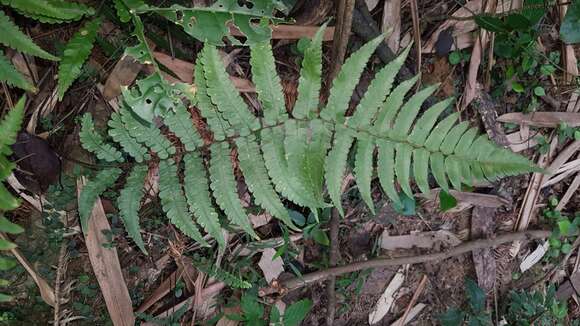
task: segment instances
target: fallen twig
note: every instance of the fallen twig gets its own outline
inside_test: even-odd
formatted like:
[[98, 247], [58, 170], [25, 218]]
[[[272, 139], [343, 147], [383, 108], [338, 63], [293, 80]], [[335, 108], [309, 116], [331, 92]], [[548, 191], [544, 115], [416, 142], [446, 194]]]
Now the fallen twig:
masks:
[[422, 263], [427, 262], [441, 260], [467, 253], [477, 249], [493, 247], [509, 242], [548, 238], [552, 231], [542, 230], [520, 232], [503, 234], [491, 239], [480, 239], [464, 243], [443, 252], [425, 254], [416, 256], [393, 258], [378, 258], [361, 262], [357, 262], [342, 266], [327, 269], [307, 274], [281, 282], [281, 287], [277, 289], [266, 288], [260, 290], [260, 294], [283, 292], [300, 288], [309, 284], [324, 280], [330, 277], [367, 269], [372, 268]]
[[423, 292], [426, 285], [427, 280], [427, 276], [425, 275], [424, 274], [418, 286], [405, 310], [403, 315], [399, 322], [395, 325], [397, 326], [401, 326], [405, 325], [405, 322], [408, 317], [409, 313], [411, 309], [415, 304], [418, 299], [419, 295]]

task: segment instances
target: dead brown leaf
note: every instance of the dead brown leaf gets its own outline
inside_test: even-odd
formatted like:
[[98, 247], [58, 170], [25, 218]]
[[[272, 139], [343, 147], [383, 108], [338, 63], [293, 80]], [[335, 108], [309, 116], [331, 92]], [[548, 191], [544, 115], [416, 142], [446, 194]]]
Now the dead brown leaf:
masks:
[[[116, 248], [106, 248], [102, 245], [107, 242], [105, 235], [106, 231], [112, 232], [100, 199], [97, 199], [88, 222], [88, 228], [84, 234], [85, 242], [91, 264], [106, 304], [111, 320], [115, 326], [131, 326], [135, 324], [135, 317], [133, 311], [132, 304], [128, 289], [124, 280]], [[77, 193], [80, 193], [85, 183], [84, 179], [82, 176], [77, 182]]]

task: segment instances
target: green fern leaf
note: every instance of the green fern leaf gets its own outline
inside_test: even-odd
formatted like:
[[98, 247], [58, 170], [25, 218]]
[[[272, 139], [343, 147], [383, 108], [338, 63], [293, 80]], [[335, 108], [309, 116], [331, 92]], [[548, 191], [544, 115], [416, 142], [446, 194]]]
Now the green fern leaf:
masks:
[[390, 132], [391, 137], [398, 140], [405, 140], [408, 138], [409, 130], [415, 119], [423, 103], [438, 87], [438, 85], [432, 85], [420, 91], [415, 94], [404, 104], [399, 113]]
[[194, 262], [195, 267], [199, 269], [203, 273], [207, 274], [208, 277], [217, 279], [218, 280], [233, 288], [248, 289], [252, 287], [251, 283], [238, 277], [214, 264], [207, 266], [207, 264], [195, 264]]
[[25, 231], [24, 230], [20, 225], [19, 225], [12, 222], [5, 217], [1, 214], [0, 215], [0, 232], [2, 232], [12, 234], [19, 234]]
[[207, 242], [202, 236], [197, 227], [187, 207], [187, 202], [180, 184], [177, 172], [177, 167], [173, 161], [169, 160], [162, 160], [159, 164], [159, 196], [162, 208], [173, 225], [174, 225], [185, 234], [203, 246], [209, 246]]
[[377, 47], [383, 40], [385, 36], [382, 35], [367, 43], [354, 53], [346, 60], [337, 77], [333, 81], [327, 105], [321, 112], [320, 116], [325, 119], [340, 122], [344, 122], [344, 115], [347, 109], [354, 90], [359, 81], [361, 75], [370, 57]]
[[147, 255], [147, 251], [140, 232], [139, 221], [139, 212], [142, 199], [144, 194], [143, 190], [145, 179], [149, 168], [145, 165], [135, 165], [133, 169], [128, 177], [124, 188], [120, 191], [117, 204], [119, 209], [120, 217], [124, 224], [128, 234], [143, 253]]
[[439, 102], [434, 105], [426, 111], [416, 123], [416, 124], [408, 138], [409, 142], [418, 146], [423, 146], [427, 137], [432, 129], [441, 113], [452, 103], [453, 99], [451, 98]]
[[27, 91], [35, 92], [37, 91], [36, 87], [29, 82], [11, 63], [5, 56], [3, 52], [0, 49], [0, 81], [5, 81], [8, 85], [17, 87]]
[[276, 72], [275, 61], [272, 52], [272, 48], [269, 42], [255, 44], [250, 46], [251, 54], [250, 63], [252, 67], [253, 80], [255, 84], [259, 99], [261, 103], [266, 125], [272, 125], [287, 120], [287, 115], [285, 107], [285, 102], [280, 79]]
[[357, 148], [355, 160], [354, 174], [355, 174], [357, 184], [361, 197], [370, 209], [373, 216], [375, 213], [374, 205], [371, 194], [371, 183], [373, 168], [373, 155], [375, 147], [375, 143], [369, 139], [359, 139], [357, 142]]
[[444, 191], [448, 192], [449, 188], [445, 172], [445, 167], [444, 158], [443, 154], [439, 152], [431, 153], [430, 160], [430, 165], [432, 173], [437, 183]]
[[214, 137], [217, 141], [221, 141], [228, 137], [233, 136], [235, 131], [231, 126], [228, 121], [225, 120], [216, 106], [212, 103], [211, 99], [207, 93], [207, 86], [203, 72], [203, 68], [200, 57], [197, 58], [194, 74], [195, 82], [197, 87], [196, 98], [197, 106], [201, 114], [206, 120], [209, 127], [212, 132]]
[[78, 200], [78, 210], [82, 229], [85, 233], [88, 229], [88, 222], [92, 212], [95, 203], [99, 196], [107, 189], [113, 186], [123, 171], [118, 168], [109, 168], [101, 171], [91, 180], [86, 183], [79, 195]]
[[146, 126], [137, 121], [136, 119], [129, 110], [125, 108], [121, 108], [120, 115], [121, 115], [121, 119], [130, 136], [136, 139], [140, 143], [144, 144], [154, 152], [162, 159], [166, 159], [171, 155], [176, 154], [176, 149], [167, 138], [162, 135], [159, 129], [153, 126]]
[[58, 89], [59, 101], [63, 98], [65, 93], [75, 80], [80, 76], [82, 66], [89, 56], [92, 50], [101, 21], [98, 18], [85, 24], [85, 26], [75, 33], [70, 41], [66, 45], [59, 65], [58, 76]]
[[396, 205], [401, 206], [402, 203], [395, 187], [395, 148], [394, 144], [388, 141], [380, 140], [377, 142], [378, 148], [378, 177], [383, 190], [386, 194]]
[[395, 118], [399, 110], [402, 105], [406, 94], [413, 86], [417, 82], [419, 75], [404, 81], [397, 86], [387, 98], [379, 112], [375, 121], [374, 122], [374, 131], [379, 134], [382, 135], [386, 134], [391, 128], [392, 122]]
[[387, 96], [390, 92], [395, 77], [404, 63], [413, 44], [410, 44], [400, 55], [388, 64], [383, 67], [375, 76], [365, 94], [356, 108], [355, 112], [348, 122], [348, 125], [354, 128], [364, 127], [369, 126], [371, 122]]
[[250, 112], [248, 107], [239, 94], [230, 79], [224, 67], [221, 59], [216, 48], [213, 45], [205, 44], [201, 58], [207, 86], [207, 91], [212, 101], [220, 111], [225, 119], [242, 135], [247, 135], [251, 132], [260, 128], [260, 121]]
[[181, 141], [187, 151], [193, 151], [204, 144], [202, 139], [196, 128], [193, 126], [191, 116], [184, 106], [177, 106], [173, 112], [168, 112], [165, 117], [164, 121], [167, 126]]
[[56, 23], [79, 20], [84, 16], [93, 15], [94, 13], [94, 9], [82, 4], [70, 2], [62, 0], [1, 0], [2, 4], [10, 6], [17, 10], [21, 13], [31, 18], [47, 23]]
[[0, 122], [0, 155], [10, 156], [12, 153], [10, 146], [14, 144], [24, 116], [24, 109], [26, 101], [26, 96], [20, 97], [20, 99], [14, 107], [14, 108], [8, 111], [4, 117]]
[[131, 136], [121, 120], [121, 115], [116, 112], [111, 114], [110, 121], [109, 119], [108, 123], [109, 128], [108, 133], [115, 142], [119, 143], [125, 152], [134, 158], [136, 162], [140, 163], [145, 160], [149, 160], [150, 156], [148, 153], [148, 149]]
[[285, 197], [297, 204], [301, 206], [309, 207], [314, 210], [317, 206], [313, 199], [306, 194], [305, 190], [301, 188], [299, 183], [295, 181], [294, 176], [290, 173], [287, 162], [284, 145], [284, 130], [280, 127], [274, 127], [261, 130], [261, 146], [263, 153], [264, 161], [269, 175], [272, 180], [277, 191]]
[[193, 152], [185, 154], [184, 159], [184, 187], [186, 198], [190, 208], [196, 218], [197, 221], [206, 231], [210, 235], [217, 241], [220, 250], [225, 250], [226, 245], [226, 241], [222, 232], [219, 221], [218, 214], [213, 207], [210, 196], [206, 172], [198, 153]]
[[341, 188], [345, 171], [347, 164], [348, 155], [354, 139], [353, 135], [349, 131], [349, 129], [342, 125], [336, 125], [335, 136], [331, 149], [326, 157], [325, 170], [325, 178], [327, 187], [331, 201], [338, 210], [341, 216], [344, 216], [344, 212], [341, 201]]
[[410, 186], [410, 168], [412, 151], [412, 147], [407, 144], [403, 143], [397, 143], [395, 147], [396, 151], [395, 162], [395, 172], [397, 176], [397, 179], [404, 193], [411, 198], [413, 197], [413, 193]]
[[413, 171], [415, 178], [416, 183], [422, 193], [427, 194], [429, 193], [428, 173], [429, 169], [429, 157], [430, 153], [424, 149], [418, 148], [413, 151]]
[[304, 53], [300, 75], [298, 89], [298, 97], [291, 114], [296, 118], [300, 119], [307, 118], [313, 118], [318, 109], [319, 99], [319, 95], [321, 84], [322, 60], [322, 40], [326, 26], [326, 22], [317, 32]]
[[81, 128], [79, 135], [82, 147], [86, 150], [96, 155], [98, 159], [104, 160], [108, 162], [123, 162], [122, 153], [114, 147], [104, 141], [103, 137], [95, 130], [95, 126], [92, 117], [89, 113], [85, 113], [81, 119]]
[[[322, 207], [326, 206], [323, 199], [324, 169], [326, 154], [331, 142], [331, 132], [321, 120], [315, 119], [306, 124], [290, 120], [285, 123], [286, 131], [285, 147], [288, 165], [288, 169], [293, 180], [299, 184], [301, 189], [305, 190], [308, 196], [312, 197], [317, 207]], [[306, 141], [310, 138], [310, 142]]]
[[213, 196], [228, 218], [232, 223], [242, 228], [247, 233], [253, 237], [259, 239], [253, 228], [237, 194], [237, 188], [230, 157], [230, 148], [227, 142], [217, 143], [211, 145], [211, 158], [209, 171], [211, 180], [210, 186], [213, 192]]
[[260, 148], [253, 136], [241, 137], [236, 140], [236, 144], [238, 149], [238, 158], [245, 181], [253, 195], [257, 204], [258, 204], [273, 216], [279, 219], [291, 228], [296, 229], [286, 209], [280, 200], [273, 187], [268, 176], [265, 164], [261, 158]]
[[440, 151], [445, 155], [449, 155], [454, 152], [456, 144], [457, 144], [463, 134], [469, 126], [469, 122], [465, 121], [454, 126], [447, 135], [444, 140], [440, 147]]
[[30, 37], [22, 32], [20, 30], [10, 19], [4, 12], [0, 10], [0, 30], [4, 30], [0, 35], [0, 43], [15, 50], [45, 59], [49, 60], [58, 61], [59, 58], [47, 52], [34, 43]]

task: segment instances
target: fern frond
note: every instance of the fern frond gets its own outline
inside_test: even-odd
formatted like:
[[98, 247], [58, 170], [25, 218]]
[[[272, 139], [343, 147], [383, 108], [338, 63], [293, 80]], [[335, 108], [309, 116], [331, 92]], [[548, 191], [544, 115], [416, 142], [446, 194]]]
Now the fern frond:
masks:
[[213, 206], [210, 195], [206, 171], [201, 159], [198, 153], [192, 152], [184, 155], [184, 189], [187, 202], [197, 221], [205, 230], [210, 235], [217, 241], [220, 250], [225, 250], [226, 242], [220, 226], [218, 215]]
[[79, 135], [82, 147], [86, 150], [96, 155], [98, 159], [104, 160], [108, 162], [123, 162], [122, 153], [111, 145], [105, 142], [103, 138], [95, 129], [92, 117], [89, 113], [85, 113], [81, 119], [81, 128]]
[[328, 102], [325, 108], [321, 111], [320, 116], [325, 119], [340, 122], [344, 121], [344, 115], [348, 107], [353, 92], [370, 57], [377, 47], [383, 40], [385, 36], [381, 35], [367, 43], [349, 57], [345, 62], [338, 75], [333, 81]]
[[300, 119], [307, 118], [313, 118], [318, 110], [319, 99], [319, 95], [321, 84], [322, 62], [322, 40], [326, 24], [324, 24], [317, 32], [312, 40], [304, 52], [304, 57], [302, 61], [298, 89], [298, 96], [296, 102], [292, 111], [292, 115], [296, 118]]
[[260, 128], [260, 121], [250, 112], [246, 103], [245, 103], [229, 78], [217, 49], [213, 45], [205, 44], [201, 58], [203, 65], [203, 69], [207, 87], [207, 93], [220, 112], [233, 128], [243, 136]]
[[109, 168], [100, 171], [95, 177], [87, 182], [80, 193], [78, 199], [78, 209], [82, 230], [86, 233], [88, 226], [88, 221], [92, 212], [95, 203], [98, 197], [107, 189], [113, 186], [123, 171], [118, 168]]
[[207, 242], [200, 233], [187, 207], [187, 203], [177, 174], [177, 167], [173, 161], [169, 160], [162, 160], [159, 164], [159, 196], [162, 208], [173, 225], [174, 225], [186, 235], [193, 239], [203, 246], [209, 246]]
[[70, 21], [75, 21], [80, 19], [84, 16], [93, 15], [95, 10], [83, 4], [82, 4], [61, 0], [0, 0], [2, 4], [7, 5], [15, 9], [20, 13], [31, 18], [38, 20], [45, 23], [58, 23]]
[[260, 147], [253, 136], [241, 137], [236, 140], [236, 144], [238, 149], [238, 158], [245, 181], [253, 195], [257, 204], [258, 204], [273, 216], [279, 219], [291, 228], [296, 229], [289, 216], [288, 211], [280, 200], [271, 183], [260, 151]]
[[93, 47], [101, 21], [98, 18], [85, 24], [85, 26], [75, 33], [72, 38], [65, 47], [58, 69], [58, 91], [59, 101], [63, 98], [65, 93], [75, 80], [80, 76], [82, 66], [89, 56]]
[[29, 82], [12, 64], [7, 57], [5, 57], [4, 53], [0, 49], [0, 81], [5, 81], [8, 85], [17, 87], [27, 91], [36, 92], [36, 87]]
[[197, 88], [196, 99], [197, 106], [201, 114], [206, 120], [209, 127], [212, 132], [215, 139], [221, 141], [228, 137], [233, 136], [235, 131], [228, 122], [222, 116], [216, 105], [212, 103], [211, 99], [207, 93], [207, 87], [203, 71], [203, 68], [200, 57], [197, 58], [194, 76]]
[[211, 158], [209, 170], [211, 182], [210, 185], [215, 199], [218, 204], [232, 223], [242, 228], [247, 233], [253, 237], [259, 239], [252, 226], [246, 214], [238, 196], [236, 183], [232, 168], [230, 153], [230, 148], [227, 142], [217, 143], [211, 145]]
[[371, 123], [385, 99], [390, 92], [394, 80], [397, 74], [403, 65], [407, 57], [412, 46], [411, 43], [401, 54], [388, 64], [383, 67], [375, 76], [363, 97], [357, 106], [353, 115], [348, 121], [348, 125], [353, 128], [368, 127]]
[[115, 142], [119, 143], [125, 152], [135, 159], [136, 162], [140, 163], [145, 160], [149, 160], [150, 156], [148, 152], [148, 149], [131, 136], [122, 121], [119, 113], [115, 112], [111, 114], [110, 121], [109, 119], [108, 123], [109, 128], [108, 133]]
[[330, 198], [333, 204], [338, 210], [341, 216], [344, 216], [344, 212], [341, 201], [341, 188], [345, 171], [347, 164], [348, 155], [353, 142], [354, 138], [349, 129], [342, 125], [337, 125], [336, 127], [333, 144], [326, 158], [325, 169], [325, 179]]
[[127, 108], [122, 107], [120, 111], [121, 119], [130, 136], [134, 138], [139, 142], [147, 146], [162, 159], [166, 159], [171, 155], [176, 154], [176, 149], [166, 137], [162, 135], [159, 129], [154, 126], [145, 126], [137, 120]]
[[142, 199], [144, 194], [143, 189], [145, 178], [147, 175], [148, 167], [144, 165], [136, 165], [130, 173], [124, 187], [120, 192], [117, 202], [121, 219], [124, 224], [128, 234], [143, 253], [147, 255], [147, 251], [140, 232], [139, 221], [139, 211]]
[[252, 284], [245, 280], [240, 277], [238, 277], [216, 265], [208, 266], [204, 264], [194, 264], [201, 272], [205, 273], [208, 277], [217, 279], [218, 280], [233, 288], [248, 289], [252, 287]]
[[0, 30], [4, 31], [0, 35], [0, 43], [15, 50], [45, 59], [54, 61], [58, 61], [59, 58], [47, 52], [34, 43], [30, 37], [22, 32], [19, 29], [1, 9], [0, 11]]
[[354, 173], [359, 191], [363, 200], [367, 205], [371, 211], [374, 215], [374, 205], [371, 194], [371, 183], [373, 171], [373, 156], [375, 145], [373, 141], [369, 139], [359, 139], [357, 142], [357, 146], [354, 169]]
[[314, 210], [318, 205], [313, 199], [306, 194], [305, 190], [301, 188], [299, 184], [289, 170], [284, 145], [284, 129], [281, 127], [274, 127], [261, 130], [261, 146], [263, 153], [264, 161], [269, 175], [272, 180], [277, 191], [285, 197], [297, 204], [301, 206], [308, 207]]
[[280, 79], [276, 71], [275, 61], [272, 52], [272, 48], [269, 41], [250, 46], [251, 52], [250, 63], [252, 67], [252, 79], [255, 84], [259, 99], [262, 104], [262, 108], [265, 120], [267, 125], [273, 125], [279, 122], [285, 121], [288, 117], [285, 107], [285, 102]]
[[323, 197], [324, 171], [324, 164], [327, 150], [330, 146], [331, 138], [331, 133], [324, 122], [318, 119], [314, 119], [307, 124], [293, 120], [285, 122], [286, 132], [285, 146], [289, 172], [293, 176], [292, 179], [299, 183], [301, 188], [305, 190], [308, 196], [312, 197], [317, 207], [322, 207], [326, 206]]
[[16, 141], [17, 135], [24, 117], [24, 109], [26, 101], [26, 96], [22, 96], [16, 104], [13, 109], [9, 110], [4, 117], [0, 122], [0, 155], [8, 156], [12, 154], [12, 151], [10, 147]]
[[165, 117], [164, 122], [172, 133], [173, 132], [181, 141], [187, 151], [193, 151], [204, 144], [202, 139], [196, 128], [192, 125], [192, 119], [190, 114], [184, 106], [180, 105], [175, 107], [174, 112], [168, 112]]

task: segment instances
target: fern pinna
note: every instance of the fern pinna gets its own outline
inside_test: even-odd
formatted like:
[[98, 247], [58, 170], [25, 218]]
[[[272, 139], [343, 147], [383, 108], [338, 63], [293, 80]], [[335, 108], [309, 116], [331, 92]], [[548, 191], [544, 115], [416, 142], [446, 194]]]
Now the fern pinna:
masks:
[[[253, 114], [230, 80], [216, 47], [207, 43], [197, 58], [195, 69], [195, 96], [192, 100], [213, 133], [213, 142], [206, 148], [183, 102], [175, 101], [169, 84], [158, 80], [161, 84], [150, 83], [155, 75], [139, 82], [135, 90], [127, 90], [119, 112], [114, 113], [109, 123], [109, 134], [120, 146], [126, 158], [133, 157], [136, 162], [119, 199], [119, 207], [129, 233], [142, 249], [143, 243], [138, 228], [138, 205], [146, 171], [139, 162], [146, 162], [149, 156], [159, 159], [160, 193], [161, 204], [170, 221], [183, 232], [202, 244], [208, 243], [201, 235], [198, 224], [223, 247], [225, 243], [220, 224], [226, 221], [257, 239], [238, 194], [232, 161], [232, 153], [236, 152], [240, 169], [256, 204], [295, 230], [282, 198], [316, 212], [321, 208], [333, 206], [341, 211], [341, 185], [346, 170], [349, 153], [354, 152], [354, 175], [362, 198], [372, 210], [371, 183], [374, 175], [375, 159], [378, 178], [384, 192], [394, 202], [400, 202], [398, 187], [408, 196], [412, 196], [412, 179], [423, 193], [429, 191], [429, 170], [438, 186], [446, 190], [451, 186], [456, 189], [482, 181], [537, 170], [527, 159], [497, 146], [465, 122], [457, 123], [458, 113], [441, 116], [452, 101], [446, 98], [420, 114], [422, 103], [437, 89], [437, 85], [427, 87], [413, 94], [408, 94], [415, 86], [417, 77], [404, 81], [392, 89], [393, 82], [408, 54], [409, 48], [379, 71], [352, 115], [346, 114], [351, 96], [370, 57], [384, 37], [376, 38], [351, 55], [334, 81], [326, 105], [319, 104], [322, 64], [322, 27], [306, 49], [301, 69], [297, 101], [293, 108], [286, 108], [269, 41], [250, 44], [252, 73], [263, 115], [259, 117]], [[81, 136], [85, 148], [108, 162], [119, 162], [119, 149], [107, 143], [95, 131], [90, 117], [83, 118]], [[176, 148], [160, 130], [154, 116], [160, 118], [163, 123], [183, 144], [185, 154], [175, 155]], [[220, 213], [226, 217], [221, 222], [218, 218]], [[181, 84], [177, 94], [184, 94]], [[209, 153], [208, 163], [202, 160]], [[182, 172], [184, 176], [182, 184], [179, 177]]]

